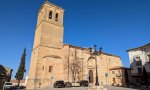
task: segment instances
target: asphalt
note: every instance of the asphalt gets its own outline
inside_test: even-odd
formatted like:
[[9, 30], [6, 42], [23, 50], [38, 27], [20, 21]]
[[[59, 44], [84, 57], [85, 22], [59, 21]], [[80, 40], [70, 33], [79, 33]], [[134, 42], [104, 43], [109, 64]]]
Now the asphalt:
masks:
[[[109, 86], [105, 86], [104, 87], [108, 89], [106, 90], [150, 90], [150, 86], [149, 88], [144, 87], [136, 88], [129, 87], [131, 88], [123, 87], [119, 87]], [[48, 88], [38, 89], [33, 89], [36, 90], [88, 90], [88, 88], [86, 87], [78, 87], [64, 88], [56, 88], [46, 87]], [[24, 89], [16, 89], [19, 90], [26, 90]]]

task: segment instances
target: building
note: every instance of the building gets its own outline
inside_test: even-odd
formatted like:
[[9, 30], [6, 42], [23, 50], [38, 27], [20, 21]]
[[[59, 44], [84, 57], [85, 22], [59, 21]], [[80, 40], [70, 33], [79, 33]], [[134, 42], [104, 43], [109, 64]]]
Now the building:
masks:
[[[11, 82], [13, 86], [18, 86], [18, 80], [12, 79], [14, 80], [9, 81]], [[25, 80], [20, 80], [19, 86], [25, 86], [23, 87], [27, 86], [25, 84]]]
[[[112, 80], [111, 81], [112, 85], [117, 86], [126, 86], [128, 83], [129, 85], [129, 83], [131, 79], [131, 73], [129, 68], [122, 67], [118, 66], [120, 67], [114, 67], [109, 69], [110, 71], [111, 78]], [[127, 76], [126, 77], [126, 75], [127, 75]]]
[[1, 65], [0, 66], [0, 89], [4, 88], [3, 87], [3, 85], [6, 79], [7, 75], [5, 68]]
[[[27, 83], [28, 76], [26, 76], [25, 79], [21, 80], [20, 81], [19, 86], [26, 87]], [[14, 79], [13, 79], [9, 82], [11, 82], [13, 86], [18, 86], [18, 80]]]
[[[63, 25], [64, 9], [61, 8], [47, 1], [45, 1], [41, 7], [38, 13], [38, 17], [36, 29], [35, 34], [34, 42], [31, 59], [29, 72], [28, 77], [27, 85], [27, 89], [44, 88], [42, 87], [52, 86], [55, 81], [58, 80], [62, 80], [71, 82], [75, 82], [81, 80], [88, 80], [91, 84], [95, 84], [96, 68], [96, 67], [95, 63], [97, 59], [98, 75], [99, 84], [111, 84], [111, 81], [109, 69], [116, 66], [122, 66], [122, 62], [119, 56], [114, 55], [103, 52], [100, 54], [96, 56], [91, 53], [91, 49], [89, 48], [85, 48], [63, 43], [64, 27]], [[78, 65], [79, 68], [76, 73], [72, 73], [72, 67], [74, 65]], [[105, 76], [106, 72], [108, 75], [107, 79]]]
[[9, 68], [2, 65], [0, 65], [0, 89], [2, 89], [5, 82], [5, 81], [9, 82], [11, 79], [11, 75], [13, 70]]
[[10, 82], [12, 74], [13, 69], [12, 69], [8, 67], [4, 67], [6, 71], [7, 77], [6, 81], [9, 82]]
[[[147, 73], [150, 74], [150, 43], [148, 44], [146, 44], [146, 45], [131, 49], [127, 50], [127, 51], [129, 55], [130, 62], [131, 74], [134, 79], [131, 81], [135, 81], [132, 83], [140, 83], [141, 80], [143, 76], [143, 67], [145, 67]], [[150, 83], [150, 80], [149, 81]]]

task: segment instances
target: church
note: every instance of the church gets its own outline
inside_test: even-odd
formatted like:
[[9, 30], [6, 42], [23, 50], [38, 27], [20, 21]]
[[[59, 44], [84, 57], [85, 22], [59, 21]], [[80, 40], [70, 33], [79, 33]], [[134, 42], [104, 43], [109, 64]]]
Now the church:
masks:
[[86, 48], [63, 43], [64, 28], [63, 24], [64, 14], [64, 9], [47, 1], [45, 1], [41, 7], [38, 13], [37, 25], [36, 26], [34, 41], [31, 58], [27, 84], [27, 89], [43, 88], [45, 87], [52, 86], [55, 81], [58, 80], [63, 80], [66, 82], [76, 82], [82, 80], [88, 80], [90, 84], [94, 85], [96, 81], [95, 76], [96, 78], [96, 65], [97, 67], [97, 72], [99, 84], [112, 84], [113, 82], [111, 75], [110, 68], [116, 67], [118, 66], [123, 67], [122, 62], [120, 57], [115, 55], [97, 51], [98, 52], [100, 52], [96, 55], [93, 54], [91, 48]]

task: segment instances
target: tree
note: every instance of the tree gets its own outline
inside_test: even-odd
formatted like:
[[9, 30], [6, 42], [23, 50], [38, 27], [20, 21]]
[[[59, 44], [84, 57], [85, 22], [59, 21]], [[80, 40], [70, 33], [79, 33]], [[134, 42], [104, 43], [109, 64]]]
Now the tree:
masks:
[[147, 87], [148, 87], [148, 75], [146, 71], [145, 67], [143, 67], [143, 78]]
[[81, 67], [82, 69], [81, 60], [80, 59], [76, 59], [78, 60], [74, 60], [71, 64], [70, 62], [70, 67], [69, 68], [71, 72], [73, 80], [73, 82], [76, 82], [76, 79], [80, 79]]
[[24, 76], [24, 74], [26, 71], [25, 67], [26, 53], [26, 48], [25, 48], [21, 58], [21, 61], [17, 72], [15, 76], [16, 80], [18, 80], [18, 87], [20, 83], [20, 80], [22, 80]]
[[129, 82], [129, 78], [128, 80], [129, 76], [128, 78], [128, 72], [126, 68], [125, 71], [125, 82], [128, 88]]
[[64, 69], [68, 69], [72, 76], [73, 83], [74, 81], [75, 83], [77, 79], [80, 79], [81, 75], [82, 64], [80, 59], [78, 58], [74, 59], [76, 60], [71, 60], [69, 63], [67, 62], [64, 63]]

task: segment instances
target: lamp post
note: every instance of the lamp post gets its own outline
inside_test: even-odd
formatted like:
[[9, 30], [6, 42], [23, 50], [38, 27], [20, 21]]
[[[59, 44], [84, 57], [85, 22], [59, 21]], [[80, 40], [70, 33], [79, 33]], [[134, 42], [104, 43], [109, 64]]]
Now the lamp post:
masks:
[[95, 85], [98, 86], [99, 86], [98, 76], [97, 65], [97, 57], [96, 56], [100, 55], [102, 52], [102, 48], [100, 47], [98, 52], [96, 49], [96, 47], [98, 46], [94, 45], [94, 51], [91, 53], [95, 56], [96, 66], [96, 81]]

